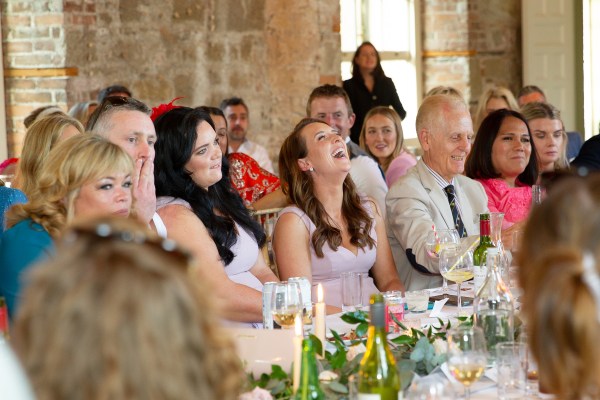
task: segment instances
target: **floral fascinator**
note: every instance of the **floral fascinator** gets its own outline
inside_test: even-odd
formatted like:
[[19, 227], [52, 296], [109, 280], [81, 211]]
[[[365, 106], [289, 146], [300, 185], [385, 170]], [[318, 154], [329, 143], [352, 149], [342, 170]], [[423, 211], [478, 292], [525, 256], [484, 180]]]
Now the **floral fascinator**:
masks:
[[159, 106], [155, 107], [152, 108], [151, 119], [154, 122], [158, 117], [167, 112], [171, 110], [176, 108], [180, 108], [182, 106], [177, 106], [173, 104], [176, 101], [184, 97], [177, 97], [167, 104], [160, 104]]

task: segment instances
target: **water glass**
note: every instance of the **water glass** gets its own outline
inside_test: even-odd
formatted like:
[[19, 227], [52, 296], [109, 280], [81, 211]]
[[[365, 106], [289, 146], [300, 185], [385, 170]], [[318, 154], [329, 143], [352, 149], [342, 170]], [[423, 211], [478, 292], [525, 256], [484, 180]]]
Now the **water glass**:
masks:
[[543, 194], [543, 190], [542, 186], [538, 185], [532, 185], [532, 206], [536, 206], [542, 202]]
[[526, 393], [527, 348], [524, 343], [512, 342], [497, 343], [496, 350], [496, 358], [497, 380], [498, 397], [501, 399], [520, 399], [525, 397]]
[[455, 400], [456, 395], [448, 381], [442, 375], [428, 375], [430, 376], [420, 377], [416, 376], [408, 390], [406, 400]]
[[394, 318], [399, 321], [403, 321], [404, 317], [404, 301], [401, 291], [388, 291], [383, 294], [386, 307], [387, 311], [386, 316], [386, 322], [388, 333], [398, 333], [403, 332], [399, 325], [395, 322]]
[[405, 294], [405, 299], [407, 304], [407, 308], [409, 312], [414, 313], [423, 313], [427, 311], [429, 299], [430, 294], [428, 290], [416, 290], [414, 291], [407, 291]]
[[363, 277], [364, 273], [354, 272], [341, 272], [341, 279], [342, 303], [342, 311], [345, 312], [359, 310], [363, 305], [363, 294], [362, 296]]

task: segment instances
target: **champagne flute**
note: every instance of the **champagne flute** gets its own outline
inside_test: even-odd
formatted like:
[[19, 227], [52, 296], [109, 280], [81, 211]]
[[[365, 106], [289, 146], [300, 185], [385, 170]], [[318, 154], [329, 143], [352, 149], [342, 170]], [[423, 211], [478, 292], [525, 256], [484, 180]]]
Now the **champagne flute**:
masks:
[[471, 251], [466, 251], [460, 246], [455, 246], [453, 247], [446, 247], [440, 252], [439, 265], [442, 276], [449, 280], [457, 283], [458, 309], [458, 316], [461, 316], [462, 311], [461, 290], [461, 283], [474, 277], [473, 264], [473, 257]]
[[284, 281], [275, 284], [272, 295], [271, 309], [274, 321], [284, 329], [293, 329], [295, 322], [295, 317], [302, 312], [303, 306], [300, 287], [297, 282], [288, 282]]
[[[426, 241], [426, 249], [428, 256], [435, 259], [439, 259], [439, 254], [442, 249], [448, 246], [456, 246], [460, 245], [460, 237], [456, 229], [441, 229], [439, 230], [433, 230], [429, 232]], [[446, 297], [448, 288], [447, 283], [447, 279], [443, 276], [443, 293]]]
[[475, 382], [483, 375], [487, 362], [487, 355], [485, 339], [482, 328], [474, 326], [461, 326], [451, 329], [447, 332], [448, 352], [448, 367], [453, 377], [461, 383], [465, 389], [465, 398], [470, 400], [470, 387]]

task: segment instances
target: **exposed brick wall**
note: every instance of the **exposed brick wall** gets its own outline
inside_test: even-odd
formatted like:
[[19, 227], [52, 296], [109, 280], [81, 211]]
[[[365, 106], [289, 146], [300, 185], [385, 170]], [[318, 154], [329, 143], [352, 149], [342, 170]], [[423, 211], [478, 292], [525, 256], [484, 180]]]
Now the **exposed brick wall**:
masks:
[[[3, 60], [5, 69], [41, 67], [46, 68], [79, 67], [79, 76], [67, 78], [5, 78], [9, 153], [18, 155], [24, 131], [21, 120], [34, 108], [51, 102], [65, 108], [75, 103], [94, 99], [99, 89], [110, 84], [121, 83], [129, 87], [138, 98], [152, 106], [178, 96], [186, 97], [179, 104], [192, 106], [204, 104], [216, 105], [225, 97], [236, 95], [243, 97], [250, 107], [250, 135], [268, 148], [274, 161], [283, 138], [303, 115], [307, 96], [312, 88], [323, 83], [340, 83], [339, 18], [339, 0], [148, 0], [144, 1], [124, 0], [0, 0], [2, 15]], [[496, 82], [517, 90], [521, 84], [520, 0], [421, 0], [423, 51], [475, 50], [475, 56], [425, 58], [423, 64], [424, 91], [441, 84], [455, 86], [474, 104], [486, 82]]]
[[[3, 65], [5, 70], [39, 68], [60, 68], [65, 66], [66, 55], [63, 11], [61, 1], [12, 1], [1, 1], [3, 52]], [[15, 78], [5, 78], [5, 97], [7, 116], [7, 139], [9, 150], [9, 155], [18, 154], [21, 148], [24, 130], [23, 121], [24, 117], [37, 107], [52, 104], [58, 105], [66, 110], [67, 105], [66, 88], [67, 78]]]
[[439, 57], [425, 58], [423, 64], [424, 92], [438, 85], [450, 85], [460, 90], [472, 107], [476, 106], [478, 98], [488, 83], [495, 83], [509, 87], [513, 92], [518, 91], [521, 85], [521, 48], [520, 43], [521, 5], [520, 0], [427, 0], [422, 3], [423, 51], [474, 51], [472, 56]]
[[[152, 106], [179, 96], [185, 96], [178, 104], [194, 106], [205, 104], [216, 105], [225, 97], [236, 95], [243, 97], [250, 107], [250, 135], [268, 148], [274, 160], [284, 137], [303, 114], [306, 99], [311, 89], [324, 81], [339, 81], [339, 0], [301, 0], [292, 2], [276, 0], [149, 0], [145, 1], [121, 0], [1, 1], [5, 68], [24, 68], [13, 63], [20, 54], [31, 64], [42, 61], [41, 67], [79, 67], [79, 76], [66, 79], [7, 79], [10, 154], [18, 154], [23, 134], [22, 118], [49, 96], [37, 97], [46, 81], [61, 81], [61, 86], [49, 98], [63, 107], [95, 98], [99, 89], [118, 82], [129, 87], [137, 98]], [[28, 90], [31, 97], [13, 97], [14, 92]], [[51, 48], [54, 44], [53, 56], [46, 58]]]

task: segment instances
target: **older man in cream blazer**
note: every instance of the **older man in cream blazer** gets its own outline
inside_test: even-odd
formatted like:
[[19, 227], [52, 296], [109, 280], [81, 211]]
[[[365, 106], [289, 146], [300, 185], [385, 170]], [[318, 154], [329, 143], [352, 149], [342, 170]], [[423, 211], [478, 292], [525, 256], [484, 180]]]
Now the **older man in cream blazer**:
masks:
[[463, 100], [457, 97], [446, 95], [436, 95], [425, 99], [418, 112], [416, 125], [419, 141], [423, 150], [423, 157], [409, 172], [392, 186], [386, 197], [388, 236], [399, 275], [408, 290], [420, 289], [441, 286], [442, 282], [437, 260], [428, 256], [425, 247], [426, 238], [434, 225], [436, 229], [457, 228], [464, 240], [474, 239], [479, 233], [478, 214], [488, 210], [486, 194], [481, 184], [462, 175], [466, 158], [470, 152], [473, 133], [472, 121], [467, 107]]

